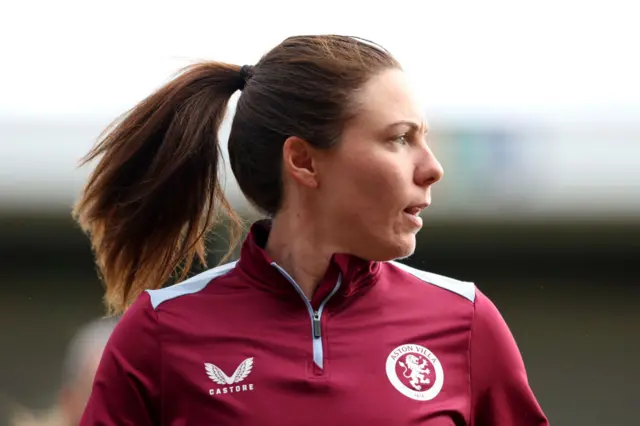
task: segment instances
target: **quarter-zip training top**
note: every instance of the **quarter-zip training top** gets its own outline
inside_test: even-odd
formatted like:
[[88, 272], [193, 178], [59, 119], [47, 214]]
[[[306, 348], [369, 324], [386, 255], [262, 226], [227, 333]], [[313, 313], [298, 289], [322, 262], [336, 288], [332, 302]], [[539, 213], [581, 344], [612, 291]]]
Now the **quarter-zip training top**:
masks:
[[239, 260], [204, 272], [174, 286], [144, 292], [124, 314], [105, 348], [81, 425], [168, 425], [354, 426], [440, 426], [451, 425], [498, 426], [545, 426], [549, 424], [530, 388], [523, 362], [513, 337], [496, 307], [475, 285], [408, 267], [398, 262], [370, 262], [349, 255], [335, 254], [324, 278], [311, 300], [307, 300], [296, 282], [263, 251], [270, 230], [266, 222], [256, 222], [244, 242]]

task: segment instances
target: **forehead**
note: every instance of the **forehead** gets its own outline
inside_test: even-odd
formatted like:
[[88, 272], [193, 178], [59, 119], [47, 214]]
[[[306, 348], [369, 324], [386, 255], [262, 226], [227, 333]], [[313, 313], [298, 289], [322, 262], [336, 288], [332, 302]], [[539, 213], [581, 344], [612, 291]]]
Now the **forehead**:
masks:
[[354, 119], [361, 124], [374, 124], [383, 126], [398, 121], [413, 121], [417, 123], [424, 122], [423, 109], [416, 97], [404, 72], [398, 69], [389, 69], [375, 76], [365, 84], [357, 96], [358, 112]]

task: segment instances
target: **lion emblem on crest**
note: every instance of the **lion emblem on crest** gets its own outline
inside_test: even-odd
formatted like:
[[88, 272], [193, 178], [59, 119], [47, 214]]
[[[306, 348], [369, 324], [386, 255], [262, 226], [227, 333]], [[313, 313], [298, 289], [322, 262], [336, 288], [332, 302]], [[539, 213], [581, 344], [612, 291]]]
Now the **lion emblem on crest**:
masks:
[[428, 367], [428, 363], [426, 359], [422, 359], [422, 363], [417, 355], [410, 354], [405, 357], [405, 362], [400, 361], [399, 365], [404, 368], [403, 376], [408, 379], [410, 379], [410, 384], [417, 390], [422, 390], [422, 385], [431, 383], [431, 380], [425, 376], [432, 374]]
[[420, 401], [428, 401], [438, 397], [444, 385], [444, 371], [442, 363], [435, 354], [424, 346], [408, 343], [394, 348], [387, 357], [385, 365], [385, 371], [390, 382], [397, 391], [409, 398]]

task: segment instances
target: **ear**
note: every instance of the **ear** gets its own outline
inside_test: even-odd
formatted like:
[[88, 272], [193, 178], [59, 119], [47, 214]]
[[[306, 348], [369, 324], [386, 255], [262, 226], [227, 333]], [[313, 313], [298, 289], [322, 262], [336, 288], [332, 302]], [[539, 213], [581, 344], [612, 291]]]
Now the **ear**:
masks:
[[305, 140], [295, 136], [291, 136], [285, 140], [283, 147], [283, 170], [299, 183], [305, 186], [315, 188], [318, 186], [317, 171], [317, 167], [315, 155], [315, 149]]

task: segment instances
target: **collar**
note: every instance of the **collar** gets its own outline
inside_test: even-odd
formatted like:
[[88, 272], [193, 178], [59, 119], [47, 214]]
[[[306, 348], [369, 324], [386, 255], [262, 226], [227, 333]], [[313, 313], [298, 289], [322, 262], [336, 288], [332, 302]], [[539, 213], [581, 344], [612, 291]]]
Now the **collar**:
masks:
[[[267, 220], [261, 220], [252, 225], [241, 249], [240, 258], [237, 266], [250, 277], [252, 282], [261, 289], [284, 296], [301, 298], [294, 286], [278, 269], [275, 263], [265, 251], [266, 244], [271, 227], [271, 222]], [[333, 291], [340, 278], [341, 284], [334, 297], [350, 297], [374, 284], [381, 270], [379, 262], [365, 260], [353, 255], [337, 253], [333, 255], [324, 277], [310, 302], [315, 308]]]

